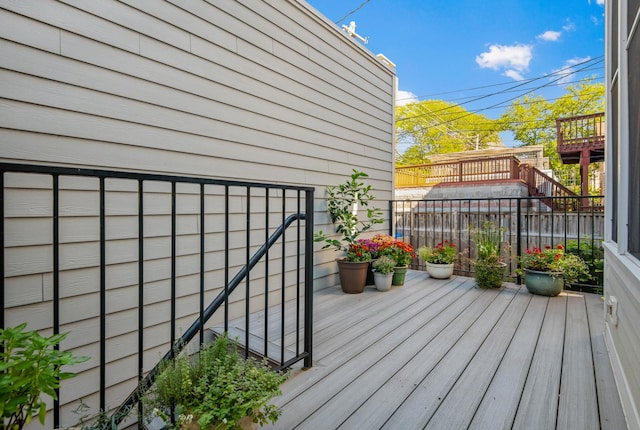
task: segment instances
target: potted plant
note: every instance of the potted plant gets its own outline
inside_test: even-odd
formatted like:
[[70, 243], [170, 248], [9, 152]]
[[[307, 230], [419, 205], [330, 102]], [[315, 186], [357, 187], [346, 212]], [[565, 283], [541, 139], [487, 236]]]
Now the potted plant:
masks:
[[230, 347], [228, 337], [225, 333], [211, 343], [203, 345], [196, 357], [191, 357], [183, 353], [167, 363], [157, 376], [154, 384], [142, 399], [146, 409], [147, 421], [159, 417], [166, 423], [171, 423], [171, 414], [172, 410], [178, 428], [187, 429], [246, 429], [274, 422], [279, 418], [280, 410], [269, 402], [273, 397], [281, 394], [279, 387], [286, 379], [288, 375], [272, 371], [265, 362], [259, 362], [254, 359], [245, 360], [237, 354], [236, 346]]
[[555, 296], [562, 292], [565, 283], [574, 283], [580, 280], [583, 281], [591, 278], [587, 264], [578, 255], [567, 253], [562, 245], [558, 244], [556, 247], [546, 246], [542, 249], [537, 247], [531, 249], [527, 248], [525, 255], [521, 259], [521, 269], [524, 273], [525, 284], [530, 293], [548, 296]]
[[473, 230], [473, 238], [476, 246], [477, 258], [473, 261], [474, 275], [477, 286], [481, 288], [498, 288], [502, 286], [502, 281], [506, 267], [506, 263], [502, 259], [502, 237], [503, 229], [495, 226], [492, 222], [487, 222], [480, 228]]
[[[367, 249], [369, 259], [365, 260], [362, 255], [357, 255], [364, 251], [366, 247], [356, 241], [362, 232], [369, 230], [374, 225], [384, 222], [381, 209], [369, 207], [374, 198], [371, 185], [365, 185], [362, 179], [369, 176], [365, 173], [354, 169], [349, 180], [338, 186], [331, 186], [327, 187], [328, 200], [327, 207], [331, 220], [336, 226], [336, 232], [342, 235], [341, 239], [332, 238], [322, 231], [317, 232], [314, 236], [314, 242], [325, 242], [323, 249], [333, 247], [334, 249], [345, 253], [346, 257], [337, 260], [338, 264], [341, 285], [344, 292], [351, 293], [361, 293], [364, 289], [366, 281], [366, 276], [371, 256]], [[361, 220], [359, 208], [366, 208], [366, 217]]]
[[413, 247], [407, 243], [396, 239], [389, 235], [383, 234], [379, 234], [370, 239], [375, 243], [377, 243], [377, 247], [375, 256], [388, 256], [394, 259], [396, 267], [394, 269], [394, 274], [392, 284], [398, 286], [403, 285], [405, 279], [408, 266], [413, 260], [415, 253]]
[[374, 281], [376, 288], [380, 291], [387, 291], [391, 288], [393, 275], [396, 264], [395, 260], [389, 256], [384, 255], [373, 261], [372, 265], [374, 270]]
[[62, 366], [69, 366], [89, 360], [89, 357], [74, 357], [69, 351], [61, 351], [54, 348], [66, 337], [67, 333], [57, 334], [45, 338], [35, 331], [24, 331], [28, 323], [24, 323], [14, 327], [0, 328], [0, 408], [1, 414], [0, 429], [20, 430], [37, 415], [40, 424], [44, 425], [47, 412], [47, 402], [41, 397], [43, 393], [51, 398], [57, 399], [56, 389], [60, 388], [60, 381], [75, 376], [74, 373], [62, 371]]
[[447, 240], [439, 243], [434, 247], [423, 246], [418, 249], [418, 255], [426, 264], [427, 273], [433, 278], [440, 279], [447, 279], [452, 276], [454, 268], [454, 263], [456, 256], [456, 245], [453, 243]]

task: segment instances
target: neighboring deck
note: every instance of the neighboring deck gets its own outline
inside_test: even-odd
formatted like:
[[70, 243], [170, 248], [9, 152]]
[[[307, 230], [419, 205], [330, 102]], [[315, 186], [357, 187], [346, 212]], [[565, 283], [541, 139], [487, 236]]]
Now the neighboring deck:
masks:
[[531, 295], [525, 288], [510, 284], [498, 291], [477, 289], [472, 278], [456, 277], [446, 281], [430, 279], [424, 272], [410, 271], [405, 285], [382, 293], [368, 286], [363, 294], [351, 295], [341, 293], [339, 286], [316, 292], [314, 308], [314, 367], [307, 370], [296, 369], [282, 388], [283, 394], [274, 401], [282, 407], [283, 413], [274, 429], [406, 429], [429, 428], [446, 430], [473, 428], [490, 430], [508, 428], [531, 429], [622, 429], [626, 426], [603, 338], [603, 308], [600, 296], [571, 292], [552, 298]]

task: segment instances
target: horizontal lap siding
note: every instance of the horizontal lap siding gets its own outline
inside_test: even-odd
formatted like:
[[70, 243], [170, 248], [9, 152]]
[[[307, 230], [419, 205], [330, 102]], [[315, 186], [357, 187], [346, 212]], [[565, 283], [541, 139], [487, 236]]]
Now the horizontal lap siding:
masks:
[[[108, 7], [79, 2], [82, 7], [99, 8], [88, 12], [105, 14], [105, 19], [116, 20], [123, 14], [144, 28], [134, 35], [127, 21], [115, 27], [113, 22], [91, 26], [105, 31], [91, 31], [61, 22], [58, 35], [46, 33], [46, 41], [55, 36], [60, 40], [60, 53], [50, 54], [29, 48], [28, 43], [38, 48], [48, 42], [31, 41], [33, 37], [12, 33], [1, 44], [9, 63], [3, 73], [7, 128], [104, 143], [95, 147], [94, 163], [100, 166], [100, 155], [117, 143], [122, 160], [154, 157], [145, 169], [157, 171], [157, 166], [171, 151], [174, 161], [167, 171], [211, 175], [210, 170], [191, 163], [190, 158], [206, 155], [215, 166], [221, 158], [237, 168], [248, 162], [252, 167], [243, 179], [270, 180], [267, 170], [276, 161], [279, 168], [288, 167], [286, 174], [273, 179], [282, 181], [295, 174], [288, 170], [328, 171], [327, 160], [343, 160], [354, 165], [369, 165], [375, 169], [389, 169], [392, 111], [389, 106], [392, 83], [391, 75], [377, 66], [377, 76], [341, 52], [328, 46], [315, 35], [318, 51], [307, 45], [306, 56], [292, 49], [294, 36], [275, 24], [269, 25], [255, 13], [234, 2], [222, 3], [247, 22], [230, 16], [216, 4], [198, 3], [199, 17], [172, 6], [180, 25], [188, 28], [193, 34], [134, 8], [123, 5]], [[218, 32], [247, 31], [235, 39], [235, 51], [223, 37], [221, 47], [207, 30], [210, 26], [200, 16], [220, 19]], [[60, 5], [60, 12], [91, 22], [99, 18], [72, 7]], [[44, 12], [16, 10], [20, 13], [35, 15], [33, 21], [46, 19]], [[267, 8], [284, 20], [289, 19], [267, 5], [250, 3], [255, 8]], [[238, 177], [237, 170], [229, 169], [227, 177]], [[285, 40], [270, 39], [269, 31]], [[145, 148], [142, 156], [137, 147]], [[261, 26], [259, 30], [246, 23]]]
[[[368, 172], [381, 208], [392, 194], [394, 73], [305, 3], [294, 0], [244, 1], [151, 1], [137, 0], [89, 2], [78, 0], [27, 2], [0, 0], [0, 161], [71, 166], [316, 186], [316, 224], [327, 230], [323, 187], [343, 182], [353, 167]], [[81, 375], [66, 382], [61, 393], [64, 426], [80, 419], [73, 412], [82, 397], [95, 414], [99, 399], [93, 390], [99, 378], [99, 293], [100, 271], [98, 179], [60, 177], [60, 330], [72, 332], [62, 346], [92, 359], [76, 367]], [[6, 325], [18, 324], [28, 316], [30, 328], [51, 332], [53, 289], [53, 224], [52, 179], [47, 175], [5, 175]], [[106, 180], [107, 407], [116, 407], [137, 383], [138, 186], [136, 181]], [[169, 184], [144, 182], [144, 305], [144, 370], [149, 370], [168, 349], [170, 336], [171, 236], [171, 197]], [[179, 335], [196, 319], [199, 302], [200, 199], [198, 186], [178, 185], [176, 228], [177, 331]], [[213, 299], [224, 283], [224, 188], [205, 187], [205, 266], [206, 304]], [[231, 188], [229, 201], [230, 277], [245, 263], [247, 195], [243, 188]], [[263, 190], [251, 192], [250, 254], [265, 241], [265, 223], [272, 232], [282, 221], [282, 191], [270, 191], [268, 221]], [[288, 287], [296, 287], [294, 229], [289, 229], [285, 246], [279, 243], [272, 249], [269, 276], [270, 304], [279, 301], [282, 278]], [[333, 283], [335, 269], [325, 263], [336, 256], [329, 251], [318, 254], [316, 288]], [[251, 274], [251, 303], [263, 293], [267, 267], [260, 263]], [[296, 194], [285, 195], [286, 214], [296, 212]], [[244, 304], [232, 298], [230, 312], [243, 312]], [[283, 253], [287, 265], [281, 274]]]

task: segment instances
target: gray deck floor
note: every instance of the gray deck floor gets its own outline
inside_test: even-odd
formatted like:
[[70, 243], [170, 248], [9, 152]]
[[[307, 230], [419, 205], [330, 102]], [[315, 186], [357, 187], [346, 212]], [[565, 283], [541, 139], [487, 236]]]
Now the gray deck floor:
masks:
[[449, 280], [436, 280], [419, 271], [409, 271], [405, 285], [383, 293], [368, 286], [363, 294], [347, 295], [337, 287], [316, 292], [314, 303], [314, 366], [308, 370], [294, 369], [290, 378], [282, 387], [283, 395], [273, 401], [284, 410], [274, 429], [468, 429], [627, 429], [603, 339], [603, 316], [601, 296], [567, 291], [554, 299], [532, 295], [524, 288], [510, 283], [500, 290], [476, 289], [472, 278], [454, 277]]

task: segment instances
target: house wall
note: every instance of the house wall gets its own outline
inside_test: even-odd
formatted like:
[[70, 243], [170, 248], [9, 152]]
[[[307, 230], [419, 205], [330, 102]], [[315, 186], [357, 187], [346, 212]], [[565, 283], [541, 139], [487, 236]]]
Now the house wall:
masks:
[[[316, 187], [316, 230], [330, 231], [325, 202], [325, 186], [342, 183], [354, 168], [368, 173], [379, 205], [386, 213], [393, 186], [395, 72], [302, 0], [171, 1], [0, 0], [0, 161], [193, 176], [310, 186]], [[68, 382], [74, 390], [63, 390], [63, 424], [70, 425], [79, 418], [70, 411], [78, 406], [80, 397], [95, 413], [97, 398], [94, 390], [98, 370], [95, 366], [96, 345], [97, 222], [97, 181], [61, 178], [62, 285], [67, 295], [62, 311], [63, 329], [72, 331], [64, 347], [95, 358], [77, 368], [82, 374]], [[31, 329], [51, 329], [51, 178], [10, 174], [5, 179], [7, 325], [29, 320]], [[124, 181], [108, 182], [107, 199], [113, 204], [108, 215], [109, 312], [108, 387], [107, 407], [117, 406], [135, 385], [136, 359], [130, 352], [137, 346], [128, 306], [135, 302], [136, 192], [134, 184]], [[149, 286], [156, 299], [145, 305], [154, 319], [147, 351], [165, 353], [167, 343], [152, 339], [167, 337], [167, 233], [169, 189], [155, 183], [146, 203], [152, 213], [144, 232], [148, 234]], [[192, 254], [197, 226], [195, 191], [186, 187], [180, 190], [178, 284], [190, 289], [196, 257]], [[314, 274], [316, 290], [336, 284], [335, 254], [316, 245]], [[178, 306], [182, 325], [193, 321], [194, 296], [186, 293]], [[208, 262], [215, 266], [207, 276], [220, 276], [220, 250], [210, 250]], [[233, 224], [232, 241], [241, 238], [242, 225]], [[241, 214], [243, 199], [238, 197], [231, 202]], [[214, 237], [222, 232], [213, 228], [206, 233]], [[371, 234], [389, 229], [386, 222]], [[212, 202], [220, 191], [210, 190]], [[215, 221], [216, 209], [206, 215]]]
[[640, 134], [638, 130], [638, 120], [640, 113], [637, 97], [640, 87], [637, 75], [640, 67], [640, 36], [637, 24], [640, 19], [640, 4], [623, 0], [607, 0], [605, 5], [606, 27], [606, 84], [607, 92], [605, 161], [607, 174], [605, 200], [605, 276], [604, 280], [605, 302], [605, 337], [629, 429], [640, 429], [640, 369], [638, 365], [640, 354], [640, 252], [638, 248], [638, 235], [640, 220], [638, 216], [640, 173], [638, 167], [640, 160]]

